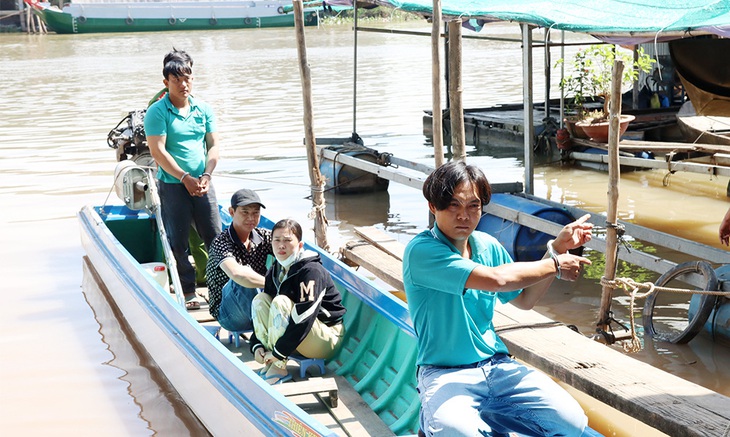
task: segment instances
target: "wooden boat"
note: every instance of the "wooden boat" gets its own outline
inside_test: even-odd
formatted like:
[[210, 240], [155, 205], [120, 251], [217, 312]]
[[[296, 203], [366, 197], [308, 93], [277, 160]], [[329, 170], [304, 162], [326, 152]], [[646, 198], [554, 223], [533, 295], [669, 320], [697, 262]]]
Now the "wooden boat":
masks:
[[[335, 404], [324, 407], [326, 419], [316, 418], [320, 411], [308, 413], [263, 381], [254, 371], [255, 362], [247, 351], [247, 345], [235, 350], [241, 358], [233, 354], [187, 311], [142, 266], [146, 263], [163, 261], [163, 254], [154, 218], [145, 212], [131, 210], [125, 206], [86, 207], [79, 212], [82, 240], [89, 264], [140, 341], [195, 414], [213, 435], [335, 435], [342, 428], [353, 435], [408, 435], [416, 433], [419, 404], [415, 386], [416, 343], [405, 304], [357, 274], [330, 255], [313, 246], [307, 248], [319, 252], [325, 266], [332, 274], [343, 295], [343, 300], [348, 310], [345, 322], [347, 334], [337, 356], [327, 363], [327, 378], [314, 380], [302, 389], [297, 388], [298, 382], [277, 387], [298, 395], [323, 392], [328, 398], [333, 389], [338, 391]], [[274, 224], [262, 219], [263, 226]], [[361, 405], [371, 406], [365, 412]]]
[[[137, 166], [126, 161], [119, 164], [115, 173], [117, 193], [124, 201], [124, 205], [86, 206], [78, 214], [88, 268], [108, 292], [109, 299], [119, 310], [128, 325], [170, 382], [207, 429], [214, 435], [411, 435], [417, 433], [419, 404], [415, 386], [416, 344], [406, 305], [401, 301], [315, 246], [306, 246], [320, 254], [324, 266], [332, 275], [343, 296], [343, 304], [349, 309], [345, 319], [346, 335], [336, 356], [328, 362], [325, 377], [274, 386], [267, 385], [254, 371], [257, 365], [246, 347], [226, 346], [212, 335], [220, 329], [215, 322], [201, 323], [177, 301], [168, 289], [145, 268], [165, 261], [164, 231], [151, 213], [147, 175]], [[222, 222], [230, 224], [231, 217], [221, 208]], [[307, 408], [306, 412], [292, 400], [303, 398]], [[270, 220], [262, 219], [262, 226], [272, 227]]]
[[[187, 0], [170, 1], [160, 0], [147, 2], [137, 1], [119, 2], [109, 1], [95, 2], [94, 1], [65, 3], [62, 10], [45, 2], [26, 0], [36, 14], [44, 21], [46, 25], [57, 33], [68, 34], [77, 33], [159, 31], [172, 30], [204, 30], [275, 27], [294, 27], [294, 16], [291, 12], [291, 3], [281, 0], [240, 0], [194, 1]], [[318, 25], [318, 15], [316, 10], [306, 10], [304, 20], [306, 25]]]
[[730, 146], [730, 116], [712, 115], [698, 115], [692, 107], [691, 102], [687, 102], [677, 114], [677, 124], [685, 140], [689, 143], [699, 143], [717, 145]]
[[685, 140], [690, 143], [701, 143], [719, 145], [730, 145], [730, 79], [725, 59], [717, 54], [727, 51], [730, 46], [730, 42], [722, 38], [694, 38], [674, 40], [669, 43], [670, 53], [678, 75], [689, 98], [688, 102], [684, 104], [677, 115], [677, 122]]

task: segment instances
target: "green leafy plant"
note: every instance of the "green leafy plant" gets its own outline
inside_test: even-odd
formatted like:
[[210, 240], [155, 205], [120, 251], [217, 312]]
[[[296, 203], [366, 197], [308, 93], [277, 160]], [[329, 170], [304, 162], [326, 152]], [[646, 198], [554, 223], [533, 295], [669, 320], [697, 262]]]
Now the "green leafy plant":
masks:
[[[612, 69], [615, 59], [622, 60], [625, 64], [622, 76], [622, 88], [631, 85], [638, 77], [639, 71], [648, 72], [655, 61], [641, 49], [638, 50], [638, 57], [635, 62], [631, 52], [617, 50], [614, 45], [596, 44], [577, 52], [569, 66], [572, 72], [561, 80], [560, 86], [568, 97], [572, 98], [572, 106], [579, 121], [592, 117], [595, 121], [606, 120], [608, 115], [611, 90]], [[603, 110], [589, 114], [586, 110], [585, 105], [588, 100], [595, 97], [603, 98]], [[564, 63], [565, 59], [560, 59], [556, 65]]]

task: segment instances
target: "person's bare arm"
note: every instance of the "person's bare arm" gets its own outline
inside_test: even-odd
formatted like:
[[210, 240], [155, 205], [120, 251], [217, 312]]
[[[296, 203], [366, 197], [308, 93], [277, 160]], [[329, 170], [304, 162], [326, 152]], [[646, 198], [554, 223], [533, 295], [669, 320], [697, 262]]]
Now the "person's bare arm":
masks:
[[557, 265], [548, 252], [542, 260], [538, 261], [506, 264], [495, 267], [477, 266], [472, 272], [466, 282], [466, 287], [480, 290], [502, 292], [523, 289], [522, 293], [510, 302], [520, 309], [531, 309], [547, 291], [556, 275], [565, 280], [574, 281], [579, 277], [582, 264], [591, 264], [589, 259], [567, 253], [567, 251], [581, 246], [592, 239], [592, 231], [593, 225], [586, 222], [590, 215], [585, 215], [564, 227], [552, 243], [553, 249], [556, 253]]
[[250, 288], [263, 288], [265, 278], [252, 269], [249, 265], [242, 265], [232, 258], [226, 258], [220, 265], [221, 269], [227, 274], [229, 278], [240, 285]]
[[204, 174], [200, 176], [200, 189], [201, 195], [207, 193], [210, 187], [211, 176], [217, 165], [219, 158], [219, 138], [217, 132], [210, 132], [206, 134], [207, 159]]
[[720, 226], [719, 231], [720, 242], [726, 245], [730, 245], [730, 210], [729, 208], [723, 219]]

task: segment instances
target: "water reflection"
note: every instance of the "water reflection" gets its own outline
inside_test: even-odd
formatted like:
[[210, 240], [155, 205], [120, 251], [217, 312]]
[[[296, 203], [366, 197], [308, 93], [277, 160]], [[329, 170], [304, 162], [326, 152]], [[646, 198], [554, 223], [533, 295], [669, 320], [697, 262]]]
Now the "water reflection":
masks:
[[[368, 193], [336, 195], [330, 192], [325, 195], [326, 205], [326, 215], [329, 220], [337, 220], [341, 229], [347, 226], [372, 226], [389, 222], [390, 202], [390, 195], [387, 190]], [[352, 211], [359, 211], [359, 214], [352, 214]]]
[[151, 435], [190, 435], [201, 436], [210, 435], [207, 430], [187, 406], [144, 348], [126, 323], [123, 315], [114, 303], [98, 277], [85, 261], [83, 267], [83, 288], [86, 299], [100, 325], [101, 340], [108, 345], [113, 358], [105, 364], [125, 371], [120, 379], [129, 382], [128, 392], [140, 410], [139, 417], [148, 423]]

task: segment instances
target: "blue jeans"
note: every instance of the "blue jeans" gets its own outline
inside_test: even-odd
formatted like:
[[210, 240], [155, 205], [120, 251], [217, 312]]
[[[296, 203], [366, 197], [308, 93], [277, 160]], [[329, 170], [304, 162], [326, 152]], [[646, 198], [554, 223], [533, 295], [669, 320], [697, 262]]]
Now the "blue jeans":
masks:
[[580, 436], [587, 425], [587, 418], [579, 404], [564, 390], [545, 374], [520, 364], [504, 354], [499, 354], [489, 359], [473, 365], [454, 367], [422, 366], [418, 373], [418, 390], [421, 402], [420, 428], [428, 436], [483, 436], [506, 437], [509, 432], [530, 436]]
[[251, 313], [253, 299], [258, 293], [257, 288], [246, 288], [230, 279], [222, 288], [218, 319], [219, 324], [228, 331], [248, 331], [253, 329], [253, 323]]
[[215, 191], [211, 184], [209, 192], [204, 197], [195, 197], [190, 195], [183, 184], [167, 183], [158, 180], [158, 187], [163, 221], [170, 245], [175, 259], [179, 277], [186, 299], [194, 297], [196, 282], [196, 272], [189, 260], [189, 243], [190, 227], [193, 223], [206, 248], [210, 247], [214, 238], [220, 233], [222, 228]]

